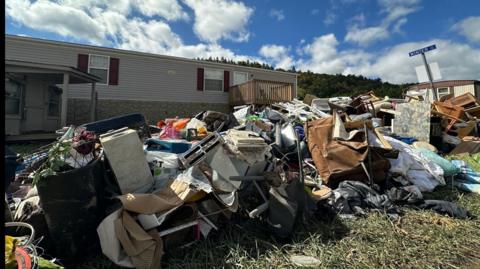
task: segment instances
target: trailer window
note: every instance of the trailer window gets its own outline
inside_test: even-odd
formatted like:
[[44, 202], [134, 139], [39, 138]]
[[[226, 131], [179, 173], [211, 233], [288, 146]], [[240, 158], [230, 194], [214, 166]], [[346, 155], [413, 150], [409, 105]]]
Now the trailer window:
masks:
[[5, 79], [5, 114], [10, 115], [21, 115], [22, 96], [24, 89], [24, 85], [20, 83], [18, 83], [9, 79]]
[[223, 90], [223, 79], [224, 74], [223, 70], [211, 69], [205, 69], [205, 87], [204, 87], [206, 91], [218, 91], [222, 92]]
[[89, 64], [88, 73], [89, 73], [101, 78], [101, 80], [98, 84], [107, 84], [108, 82], [109, 68], [109, 64], [110, 60], [108, 56], [106, 56], [90, 54], [89, 57]]

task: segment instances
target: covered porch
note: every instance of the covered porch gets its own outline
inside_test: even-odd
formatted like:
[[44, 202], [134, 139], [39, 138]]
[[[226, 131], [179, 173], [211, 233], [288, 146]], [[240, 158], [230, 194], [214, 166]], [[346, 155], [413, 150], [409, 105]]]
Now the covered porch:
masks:
[[6, 135], [17, 135], [33, 133], [51, 132], [62, 127], [67, 125], [67, 113], [69, 86], [71, 84], [78, 84], [91, 83], [89, 118], [95, 122], [96, 100], [96, 82], [101, 81], [98, 77], [81, 71], [73, 67], [40, 63], [28, 62], [12, 60], [5, 60], [5, 119]]
[[284, 102], [289, 101], [296, 97], [295, 87], [292, 83], [254, 79], [244, 83], [233, 86], [229, 88], [229, 104], [233, 106], [248, 104], [266, 105], [278, 102]]

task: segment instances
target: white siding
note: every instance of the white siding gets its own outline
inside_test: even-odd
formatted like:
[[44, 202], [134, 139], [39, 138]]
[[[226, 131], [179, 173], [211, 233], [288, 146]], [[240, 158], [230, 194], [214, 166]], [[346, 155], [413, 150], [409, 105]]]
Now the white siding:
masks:
[[[97, 85], [98, 99], [124, 100], [164, 101], [171, 102], [228, 103], [228, 93], [220, 92], [196, 91], [197, 68], [217, 68], [230, 71], [230, 83], [233, 84], [233, 71], [249, 72], [250, 79], [258, 79], [278, 81], [293, 83], [296, 90], [296, 80], [294, 74], [279, 72], [270, 72], [266, 70], [198, 62], [159, 57], [146, 54], [130, 53], [115, 50], [85, 46], [72, 45], [60, 43], [52, 43], [26, 39], [14, 38], [6, 36], [5, 41], [5, 51], [7, 59], [63, 65], [76, 67], [78, 54], [96, 54], [119, 58], [119, 86]], [[90, 98], [90, 84], [70, 85], [69, 98]]]
[[475, 89], [473, 84], [470, 85], [459, 86], [455, 86], [454, 89], [454, 96], [458, 96], [462, 95], [466, 93], [470, 93], [475, 96]]

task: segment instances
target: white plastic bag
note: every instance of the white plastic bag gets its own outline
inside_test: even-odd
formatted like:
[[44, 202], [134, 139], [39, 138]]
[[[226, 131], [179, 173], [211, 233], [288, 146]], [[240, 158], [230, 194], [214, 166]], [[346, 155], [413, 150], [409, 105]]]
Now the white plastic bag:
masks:
[[[403, 176], [413, 184], [417, 186], [422, 192], [431, 192], [437, 185], [445, 185], [442, 168], [436, 164], [430, 161], [414, 151], [413, 147], [403, 142], [388, 136], [385, 136], [385, 140], [389, 142], [393, 148], [399, 150], [399, 154], [397, 159], [389, 159], [391, 165], [390, 172], [399, 174]], [[381, 144], [375, 139], [370, 139], [370, 141], [373, 145], [381, 147]]]

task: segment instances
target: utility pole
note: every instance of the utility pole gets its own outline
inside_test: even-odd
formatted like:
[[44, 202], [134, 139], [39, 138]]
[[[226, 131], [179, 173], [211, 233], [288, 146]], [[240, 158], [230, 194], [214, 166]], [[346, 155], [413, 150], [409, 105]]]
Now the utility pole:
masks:
[[[424, 52], [421, 53], [423, 61], [423, 62], [425, 66], [427, 73], [431, 88], [432, 88], [433, 99], [436, 101], [438, 100], [437, 93], [435, 89], [434, 84], [432, 77], [430, 68], [427, 62], [426, 57]], [[428, 90], [426, 96], [428, 100]]]
[[[433, 98], [436, 102], [438, 100], [437, 95], [437, 93], [434, 87], [433, 79], [432, 78], [431, 71], [426, 59], [425, 52], [436, 49], [436, 45], [435, 44], [415, 51], [410, 52], [409, 55], [411, 57], [420, 54], [422, 55], [423, 62], [426, 69], [427, 74], [432, 90]], [[427, 89], [426, 97], [427, 101], [429, 97], [429, 93]]]

